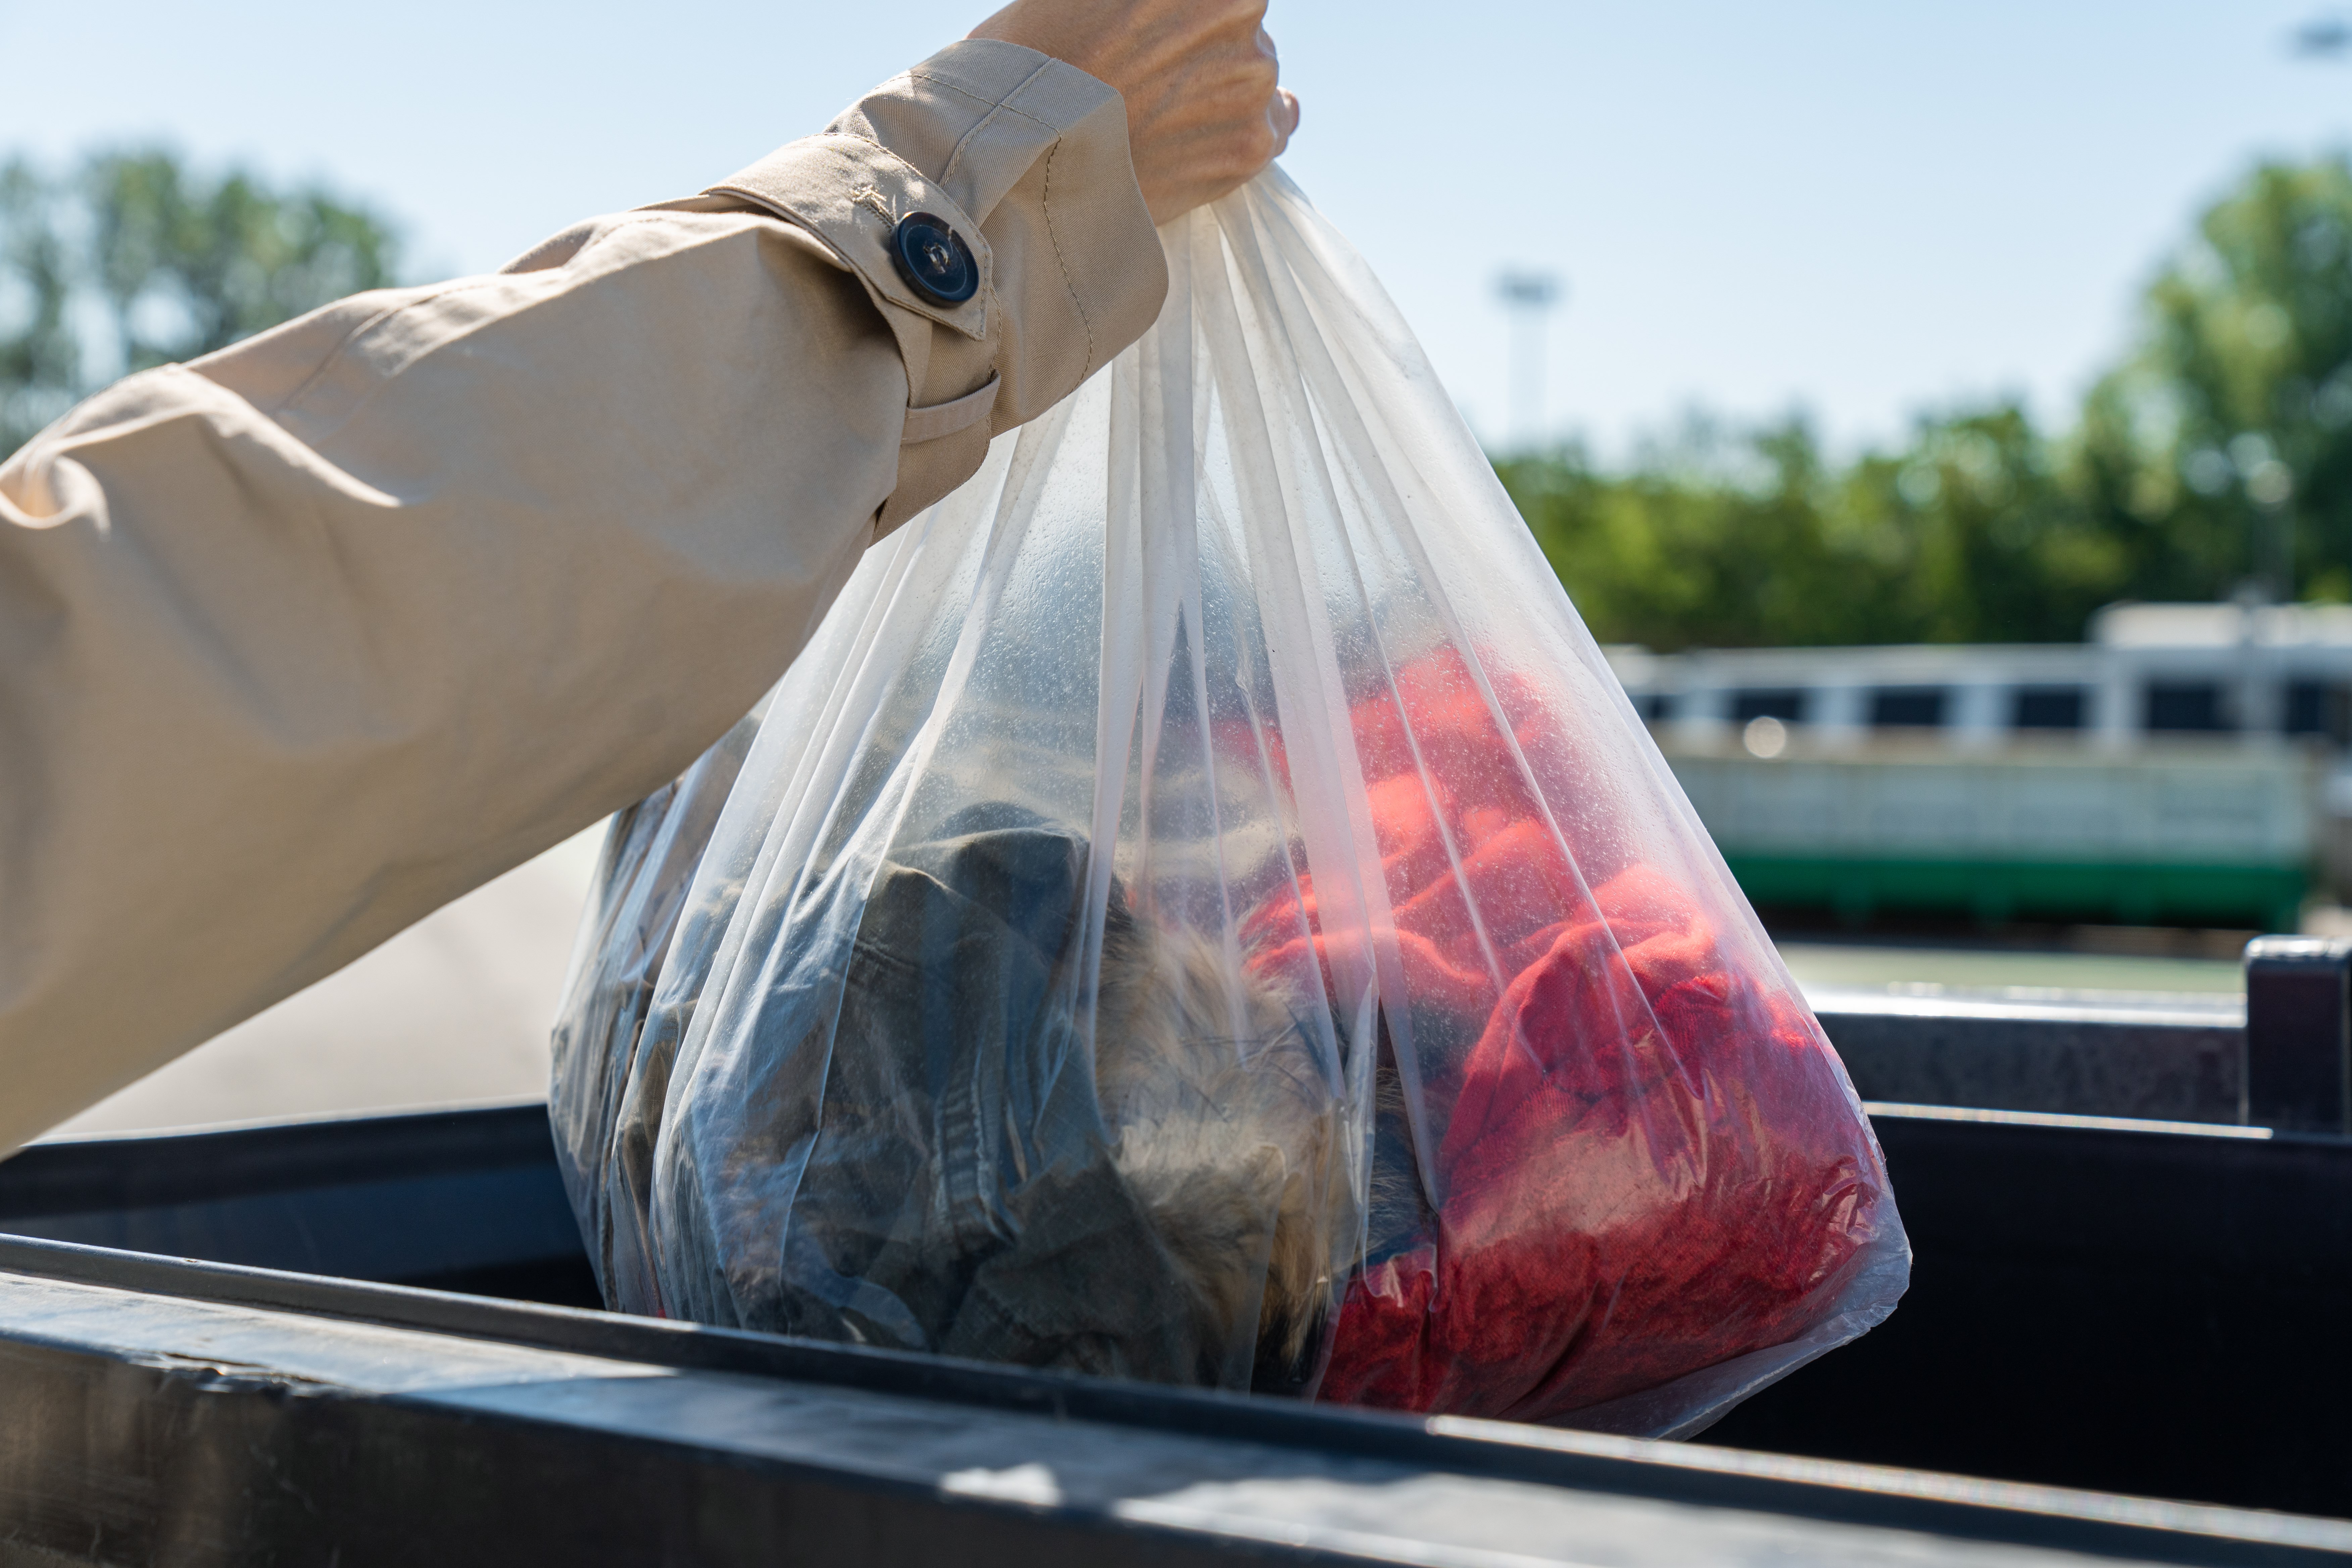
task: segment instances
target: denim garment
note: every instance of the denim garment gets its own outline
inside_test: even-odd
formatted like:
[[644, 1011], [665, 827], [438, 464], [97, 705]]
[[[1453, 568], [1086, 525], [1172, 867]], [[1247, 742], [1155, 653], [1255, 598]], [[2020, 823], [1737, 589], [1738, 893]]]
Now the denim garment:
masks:
[[[765, 1145], [780, 1153], [813, 1142], [793, 1204], [772, 1300], [736, 1300], [747, 1327], [1028, 1365], [1175, 1383], [1200, 1382], [1223, 1347], [1195, 1343], [1178, 1270], [1113, 1162], [1087, 1049], [1073, 1026], [1075, 943], [1087, 851], [1084, 839], [1038, 825], [987, 828], [905, 848], [882, 867], [864, 910], [830, 1049], [787, 1052], [782, 1074], [824, 1072], [821, 1097], [779, 1083]], [[809, 1104], [821, 1104], [817, 1126], [795, 1125]], [[1114, 889], [1112, 920], [1129, 919]]]

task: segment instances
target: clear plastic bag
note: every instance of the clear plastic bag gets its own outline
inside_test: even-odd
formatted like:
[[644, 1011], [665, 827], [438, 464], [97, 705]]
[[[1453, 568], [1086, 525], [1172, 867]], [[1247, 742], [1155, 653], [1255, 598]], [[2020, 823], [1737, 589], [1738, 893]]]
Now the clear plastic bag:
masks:
[[1694, 1431], [1742, 1395], [1884, 1319], [1906, 1285], [1909, 1257], [1877, 1147], [1839, 1062], [1410, 334], [1360, 262], [1281, 174], [1271, 174], [1165, 229], [1172, 288], [1155, 329], [1044, 418], [998, 441], [974, 479], [871, 551], [771, 702], [673, 787], [615, 820], [557, 1035], [553, 1105], [567, 1179], [608, 1299], [618, 1309], [840, 1341], [1140, 1378], [1667, 1436]]

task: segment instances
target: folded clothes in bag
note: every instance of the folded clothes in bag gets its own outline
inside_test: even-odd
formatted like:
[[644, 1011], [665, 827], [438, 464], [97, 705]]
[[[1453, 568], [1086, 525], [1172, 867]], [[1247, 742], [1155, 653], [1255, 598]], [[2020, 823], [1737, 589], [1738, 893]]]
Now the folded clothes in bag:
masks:
[[[1449, 654], [1402, 672], [1393, 694], [1359, 707], [1353, 726], [1371, 801], [1409, 996], [1477, 1028], [1477, 1043], [1441, 1091], [1452, 1109], [1436, 1156], [1440, 1209], [1350, 1281], [1322, 1393], [1348, 1402], [1546, 1419], [1657, 1387], [1687, 1372], [1786, 1343], [1812, 1327], [1821, 1285], [1864, 1262], [1864, 1208], [1884, 1203], [1883, 1175], [1856, 1146], [1843, 1077], [1803, 1005], [1732, 962], [1698, 901], [1654, 864], [1633, 861], [1580, 897], [1576, 866], [1507, 758], [1532, 757], [1538, 778], [1570, 766], [1570, 748], [1535, 691], [1506, 689], [1498, 723], [1461, 660]], [[1277, 931], [1296, 921], [1286, 900], [1258, 918]], [[1501, 990], [1480, 955], [1497, 952]]]
[[570, 1190], [609, 1301], [621, 1309], [931, 1353], [1399, 1407], [1676, 1435], [1885, 1317], [1903, 1290], [1909, 1258], [1878, 1151], [1840, 1065], [1424, 360], [1362, 266], [1277, 173], [1167, 228], [1172, 289], [1154, 331], [1045, 417], [998, 442], [975, 479], [873, 549], [767, 706], [679, 782], [616, 821], [558, 1031], [552, 1105]]

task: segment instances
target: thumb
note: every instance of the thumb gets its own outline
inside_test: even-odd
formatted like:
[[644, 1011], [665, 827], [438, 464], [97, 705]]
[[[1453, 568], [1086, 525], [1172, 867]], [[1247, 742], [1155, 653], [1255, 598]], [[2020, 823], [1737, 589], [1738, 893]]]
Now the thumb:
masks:
[[1268, 106], [1268, 121], [1276, 139], [1273, 156], [1281, 156], [1300, 122], [1301, 111], [1299, 101], [1295, 94], [1286, 89], [1277, 89]]

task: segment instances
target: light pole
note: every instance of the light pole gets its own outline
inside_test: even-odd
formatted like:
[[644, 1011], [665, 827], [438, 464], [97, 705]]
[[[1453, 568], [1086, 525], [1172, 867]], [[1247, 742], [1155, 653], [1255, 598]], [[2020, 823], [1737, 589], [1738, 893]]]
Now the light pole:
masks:
[[1510, 374], [1515, 438], [1522, 449], [1530, 448], [1540, 440], [1545, 424], [1544, 354], [1547, 315], [1563, 292], [1559, 279], [1554, 274], [1507, 268], [1496, 278], [1496, 291], [1509, 315], [1511, 323]]

